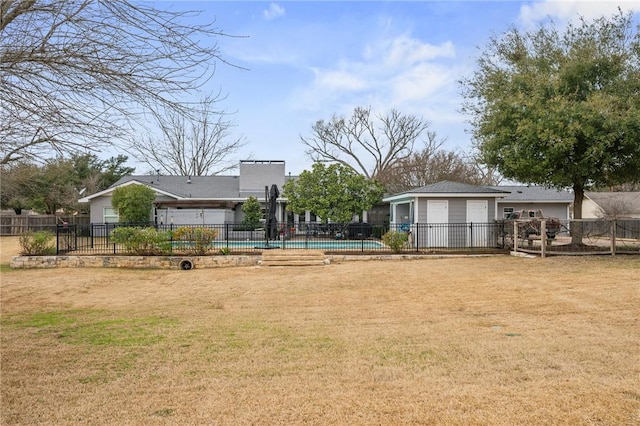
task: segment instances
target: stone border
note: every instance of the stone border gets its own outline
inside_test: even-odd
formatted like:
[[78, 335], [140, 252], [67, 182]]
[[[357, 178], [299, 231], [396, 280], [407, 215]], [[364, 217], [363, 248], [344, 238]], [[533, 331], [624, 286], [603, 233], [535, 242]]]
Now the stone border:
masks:
[[[115, 268], [138, 269], [172, 269], [179, 270], [186, 259], [193, 264], [193, 269], [204, 269], [243, 266], [259, 266], [261, 262], [261, 255], [196, 256], [106, 256], [14, 256], [9, 267], [17, 269], [70, 268]], [[463, 257], [481, 257], [504, 256], [504, 254], [383, 254], [360, 255], [348, 254], [343, 255], [337, 254], [325, 255], [325, 264], [340, 263], [347, 261], [396, 260], [412, 260], [446, 258]]]
[[17, 269], [44, 268], [116, 268], [139, 269], [181, 269], [181, 263], [185, 260], [191, 261], [195, 269], [202, 268], [215, 268], [237, 266], [254, 266], [258, 264], [260, 256], [232, 256], [109, 256], [19, 256], [13, 257], [10, 266]]

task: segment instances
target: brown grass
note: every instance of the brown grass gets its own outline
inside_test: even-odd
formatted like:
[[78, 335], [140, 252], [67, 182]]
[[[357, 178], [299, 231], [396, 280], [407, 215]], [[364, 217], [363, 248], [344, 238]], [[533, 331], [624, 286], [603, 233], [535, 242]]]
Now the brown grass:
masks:
[[[507, 257], [368, 262], [347, 262], [324, 267], [234, 268], [182, 271], [94, 269], [1, 270], [1, 424], [339, 424], [630, 425], [640, 423], [640, 350], [639, 295], [640, 257], [527, 259]], [[11, 240], [0, 239], [3, 264], [15, 247]]]

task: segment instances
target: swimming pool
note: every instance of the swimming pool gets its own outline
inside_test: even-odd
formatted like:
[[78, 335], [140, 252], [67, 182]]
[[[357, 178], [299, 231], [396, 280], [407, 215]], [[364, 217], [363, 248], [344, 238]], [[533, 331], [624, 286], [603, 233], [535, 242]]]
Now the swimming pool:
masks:
[[[331, 241], [301, 240], [299, 241], [269, 241], [268, 245], [272, 248], [297, 249], [337, 250], [375, 250], [384, 249], [385, 245], [378, 241], [372, 240], [339, 240]], [[215, 242], [214, 245], [217, 248], [243, 249], [261, 249], [265, 247], [265, 241], [223, 241]]]

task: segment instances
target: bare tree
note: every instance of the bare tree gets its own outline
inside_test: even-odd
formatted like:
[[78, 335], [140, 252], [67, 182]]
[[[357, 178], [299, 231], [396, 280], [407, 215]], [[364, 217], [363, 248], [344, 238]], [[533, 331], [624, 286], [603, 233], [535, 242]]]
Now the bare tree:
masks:
[[631, 203], [614, 194], [600, 200], [595, 214], [600, 218], [605, 219], [614, 220], [627, 217], [630, 217], [633, 210]]
[[386, 115], [377, 115], [379, 123], [375, 124], [371, 116], [371, 108], [356, 107], [349, 119], [334, 115], [330, 121], [319, 120], [313, 126], [313, 136], [307, 138], [301, 137], [301, 141], [307, 147], [306, 154], [314, 161], [326, 161], [340, 163], [372, 179], [388, 172], [395, 164], [411, 155], [415, 145], [423, 135], [427, 135], [427, 145], [435, 141], [435, 134], [428, 131], [430, 123], [414, 116], [404, 115], [395, 110]]
[[187, 23], [197, 12], [160, 10], [150, 2], [131, 2], [123, 0], [1, 0], [0, 12], [0, 165], [21, 159], [45, 158], [50, 155], [98, 149], [124, 139], [132, 130], [141, 126], [143, 114], [162, 108], [188, 113], [189, 106], [179, 101], [196, 91], [213, 75], [216, 61], [221, 60], [215, 38], [222, 35], [209, 23], [203, 25]]
[[423, 186], [445, 180], [460, 182], [476, 185], [488, 185], [494, 183], [485, 181], [485, 177], [477, 166], [465, 156], [454, 151], [438, 150], [432, 147], [415, 152], [408, 157], [399, 161], [377, 178], [384, 185], [388, 192], [396, 193]]
[[161, 170], [170, 175], [180, 175], [197, 176], [219, 174], [237, 167], [238, 161], [230, 157], [246, 144], [245, 138], [239, 137], [231, 138], [230, 134], [233, 124], [226, 120], [227, 113], [223, 111], [214, 111], [215, 99], [207, 98], [201, 102], [197, 116], [187, 115], [169, 109], [166, 115], [157, 117], [162, 134], [161, 138], [150, 137], [140, 142], [134, 142], [132, 148], [138, 160], [151, 166], [153, 170]]

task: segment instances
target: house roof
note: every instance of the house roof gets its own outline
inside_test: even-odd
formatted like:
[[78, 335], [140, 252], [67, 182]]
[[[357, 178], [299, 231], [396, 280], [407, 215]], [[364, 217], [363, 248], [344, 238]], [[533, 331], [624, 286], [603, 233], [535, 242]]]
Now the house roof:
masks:
[[413, 193], [444, 194], [476, 194], [480, 193], [485, 194], [493, 194], [500, 195], [508, 192], [490, 187], [472, 185], [458, 182], [448, 181], [442, 181], [436, 183], [417, 188], [415, 188], [405, 192], [406, 193]]
[[239, 184], [239, 176], [176, 176], [154, 175], [132, 175], [123, 177], [109, 188], [115, 188], [131, 181], [142, 183], [166, 193], [175, 195], [178, 198], [219, 199], [236, 198], [240, 197]]
[[491, 188], [508, 191], [511, 193], [501, 200], [503, 202], [537, 202], [560, 203], [569, 203], [573, 201], [573, 195], [571, 192], [567, 191], [552, 189], [541, 186], [533, 186], [518, 185], [514, 186], [494, 186]]
[[413, 196], [420, 196], [453, 197], [476, 197], [481, 196], [502, 197], [510, 193], [509, 191], [483, 186], [472, 185], [458, 182], [446, 181], [443, 181], [413, 189], [387, 197], [382, 201], [391, 201], [406, 198]]
[[94, 198], [111, 193], [118, 187], [133, 184], [144, 184], [155, 190], [160, 194], [180, 200], [243, 200], [250, 196], [262, 199], [265, 195], [263, 191], [250, 192], [244, 191], [240, 194], [239, 176], [176, 176], [154, 175], [130, 175], [123, 177], [106, 189], [97, 193], [81, 198], [78, 202], [89, 202]]
[[585, 195], [600, 207], [608, 207], [616, 205], [624, 208], [629, 213], [635, 214], [640, 213], [640, 192], [586, 192]]

